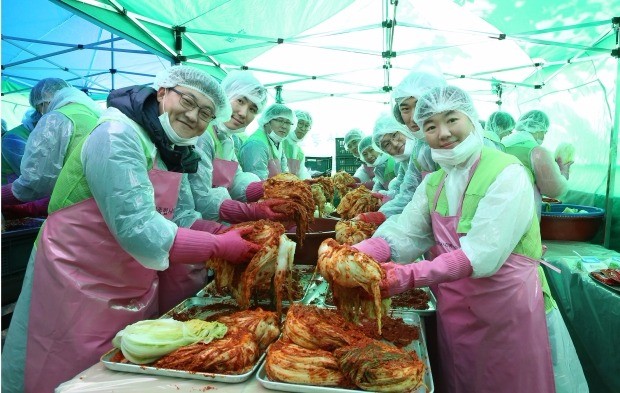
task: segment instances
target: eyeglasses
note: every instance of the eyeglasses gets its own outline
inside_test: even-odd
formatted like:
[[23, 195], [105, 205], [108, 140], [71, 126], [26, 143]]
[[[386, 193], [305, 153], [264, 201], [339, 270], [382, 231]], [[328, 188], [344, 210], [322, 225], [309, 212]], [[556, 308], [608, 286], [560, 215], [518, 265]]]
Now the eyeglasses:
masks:
[[187, 94], [183, 93], [173, 88], [168, 89], [176, 93], [180, 96], [180, 102], [183, 107], [191, 111], [197, 108], [199, 109], [198, 113], [198, 117], [201, 121], [205, 122], [209, 122], [215, 118], [214, 114], [214, 110], [209, 107], [200, 107], [196, 102], [193, 97]]
[[301, 121], [299, 121], [297, 125], [297, 128], [302, 130], [306, 130], [310, 128], [310, 123]]
[[293, 124], [288, 120], [279, 118], [276, 118], [271, 120], [281, 125], [285, 125], [290, 126]]

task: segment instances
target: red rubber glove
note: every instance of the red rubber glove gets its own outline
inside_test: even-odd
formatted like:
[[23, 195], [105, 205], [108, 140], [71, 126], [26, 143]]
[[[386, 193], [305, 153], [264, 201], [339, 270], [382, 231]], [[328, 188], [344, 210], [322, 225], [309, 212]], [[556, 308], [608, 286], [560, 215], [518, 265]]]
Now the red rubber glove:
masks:
[[264, 195], [263, 181], [256, 181], [258, 182], [253, 182], [248, 184], [246, 188], [246, 193], [245, 191], [247, 202], [255, 202], [262, 198]]
[[385, 279], [381, 281], [380, 285], [382, 296], [392, 296], [406, 291], [412, 288], [428, 286], [446, 282], [452, 282], [470, 276], [473, 271], [471, 264], [469, 260], [463, 251], [461, 249], [442, 254], [432, 261], [424, 260], [419, 262], [402, 265], [391, 262], [380, 264], [386, 275]]
[[12, 191], [12, 183], [8, 183], [10, 184], [6, 184], [1, 187], [1, 204], [3, 211], [5, 206], [10, 205], [15, 205], [24, 203], [25, 202], [21, 201], [15, 197]]
[[27, 217], [47, 217], [48, 213], [48, 206], [50, 201], [49, 197], [17, 205], [7, 205], [2, 207], [2, 213], [6, 219], [15, 219]]
[[369, 212], [365, 213], [361, 213], [354, 217], [353, 220], [363, 221], [368, 223], [372, 223], [377, 225], [381, 225], [387, 219], [384, 213], [380, 212]]
[[283, 199], [269, 199], [264, 201], [251, 203], [245, 203], [233, 200], [226, 200], [221, 204], [219, 213], [220, 219], [232, 223], [237, 223], [265, 219], [274, 221], [287, 220], [288, 218], [285, 214], [274, 212], [272, 208], [287, 201]]

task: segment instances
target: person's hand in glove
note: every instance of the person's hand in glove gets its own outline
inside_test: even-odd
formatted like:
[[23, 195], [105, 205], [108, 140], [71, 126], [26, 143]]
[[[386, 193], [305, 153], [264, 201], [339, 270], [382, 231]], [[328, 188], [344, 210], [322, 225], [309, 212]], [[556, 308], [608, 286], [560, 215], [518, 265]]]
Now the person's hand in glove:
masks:
[[357, 215], [352, 219], [354, 220], [363, 221], [368, 223], [372, 223], [377, 225], [381, 225], [386, 219], [386, 215], [381, 212], [368, 212], [366, 213], [361, 213]]
[[232, 229], [225, 233], [216, 235], [202, 231], [179, 227], [175, 238], [169, 253], [169, 259], [171, 264], [194, 264], [207, 261], [212, 258], [221, 258], [231, 263], [241, 263], [248, 262], [261, 247], [260, 245], [247, 241], [241, 237], [251, 232], [252, 227]]
[[366, 239], [356, 244], [352, 245], [352, 247], [360, 252], [362, 252], [374, 259], [375, 261], [380, 263], [388, 260], [391, 254], [391, 250], [389, 244], [384, 239], [379, 237], [372, 238]]
[[571, 144], [564, 142], [558, 145], [555, 152], [554, 157], [562, 175], [568, 180], [569, 178], [570, 167], [574, 161], [575, 151], [575, 147]]
[[17, 219], [27, 217], [47, 217], [48, 213], [48, 206], [50, 201], [49, 197], [41, 199], [35, 201], [24, 203], [16, 205], [7, 205], [2, 207], [2, 213], [6, 219]]
[[231, 263], [242, 263], [250, 261], [256, 252], [260, 250], [261, 246], [243, 239], [242, 235], [252, 232], [253, 228], [246, 227], [232, 229], [225, 233], [216, 236], [216, 241], [214, 257], [215, 256], [219, 257]]
[[381, 205], [382, 205], [392, 199], [387, 195], [375, 192], [372, 192], [371, 194], [372, 196], [377, 198], [381, 201]]
[[471, 276], [473, 270], [469, 260], [463, 251], [459, 249], [451, 252], [442, 254], [432, 261], [424, 260], [419, 262], [402, 265], [391, 262], [381, 264], [386, 276], [381, 282], [380, 285], [382, 296], [389, 297], [406, 291], [415, 287], [423, 287], [446, 282], [451, 282]]
[[259, 181], [255, 182], [250, 182], [246, 188], [246, 193], [245, 191], [247, 202], [255, 202], [262, 198], [264, 195], [264, 190], [263, 185], [264, 181]]
[[264, 201], [251, 203], [245, 203], [229, 199], [221, 204], [219, 213], [220, 219], [232, 223], [237, 223], [265, 219], [275, 221], [282, 221], [290, 219], [285, 214], [276, 212], [272, 208], [288, 201], [281, 199], [269, 199]]

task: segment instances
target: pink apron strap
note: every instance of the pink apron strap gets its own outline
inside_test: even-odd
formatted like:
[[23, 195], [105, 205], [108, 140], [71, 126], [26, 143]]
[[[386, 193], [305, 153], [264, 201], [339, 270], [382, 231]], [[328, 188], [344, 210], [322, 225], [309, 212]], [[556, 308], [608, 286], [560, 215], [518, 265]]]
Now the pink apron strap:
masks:
[[301, 161], [296, 159], [291, 158], [287, 158], [287, 161], [289, 172], [296, 175], [299, 175], [300, 165], [301, 167]]

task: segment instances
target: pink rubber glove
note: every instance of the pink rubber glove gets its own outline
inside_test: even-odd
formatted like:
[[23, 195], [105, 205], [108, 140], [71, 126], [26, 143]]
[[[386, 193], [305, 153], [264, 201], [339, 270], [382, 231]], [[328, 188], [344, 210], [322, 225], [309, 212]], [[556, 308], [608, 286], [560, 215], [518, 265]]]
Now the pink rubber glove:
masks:
[[381, 225], [387, 219], [384, 213], [380, 212], [369, 212], [365, 213], [361, 213], [354, 217], [353, 220], [363, 221], [368, 223], [372, 223], [377, 225]]
[[380, 284], [382, 295], [387, 297], [404, 292], [412, 288], [428, 286], [446, 282], [452, 282], [470, 276], [473, 271], [471, 264], [469, 260], [463, 251], [461, 249], [442, 254], [432, 261], [424, 260], [416, 263], [412, 263], [404, 265], [398, 264], [392, 262], [380, 264], [387, 276]]
[[372, 196], [377, 198], [380, 199], [382, 205], [392, 199], [388, 196], [380, 193], [374, 192], [370, 194], [372, 195]]
[[217, 222], [208, 220], [198, 219], [191, 225], [190, 229], [195, 230], [207, 232], [214, 234], [218, 234], [223, 232], [229, 228], [228, 226]]
[[246, 188], [246, 198], [248, 202], [255, 202], [262, 198], [264, 195], [263, 181], [256, 181], [258, 182], [253, 182], [248, 184]]
[[252, 231], [252, 228], [245, 228], [233, 229], [223, 234], [215, 235], [206, 232], [179, 227], [176, 236], [169, 253], [169, 259], [172, 264], [194, 264], [206, 261], [212, 258], [217, 257], [222, 258], [232, 263], [241, 263], [248, 262], [260, 248], [260, 245], [255, 244], [245, 240], [241, 236]]
[[50, 201], [49, 197], [17, 205], [8, 205], [2, 207], [2, 213], [6, 219], [15, 219], [27, 217], [47, 217], [48, 213], [48, 206]]
[[379, 237], [374, 238], [366, 239], [352, 246], [354, 248], [361, 252], [365, 253], [379, 263], [384, 262], [388, 260], [391, 254], [390, 246], [385, 240]]
[[363, 183], [363, 184], [368, 190], [372, 190], [374, 186], [374, 182], [373, 180], [369, 180], [369, 181]]
[[17, 199], [14, 195], [12, 191], [12, 183], [10, 183], [2, 186], [1, 193], [1, 205], [3, 209], [5, 207], [3, 206], [14, 205], [23, 204], [24, 202]]
[[220, 219], [232, 223], [237, 223], [265, 219], [274, 221], [287, 220], [288, 218], [285, 214], [274, 212], [272, 208], [285, 202], [283, 199], [270, 199], [265, 201], [250, 203], [245, 203], [233, 200], [226, 200], [221, 204], [219, 213]]

